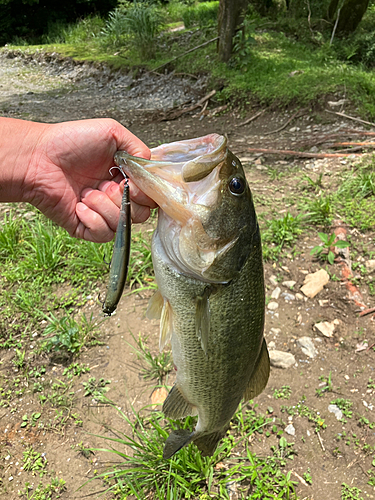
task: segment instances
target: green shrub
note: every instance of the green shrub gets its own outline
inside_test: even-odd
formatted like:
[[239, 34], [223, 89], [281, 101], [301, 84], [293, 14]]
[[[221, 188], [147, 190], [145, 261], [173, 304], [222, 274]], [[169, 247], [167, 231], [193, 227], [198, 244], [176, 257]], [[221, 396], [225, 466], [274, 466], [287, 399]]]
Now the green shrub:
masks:
[[203, 2], [198, 4], [198, 5], [186, 8], [183, 13], [182, 16], [185, 28], [190, 28], [193, 26], [197, 25], [201, 28], [209, 25], [217, 23], [219, 4], [218, 0], [213, 2]]

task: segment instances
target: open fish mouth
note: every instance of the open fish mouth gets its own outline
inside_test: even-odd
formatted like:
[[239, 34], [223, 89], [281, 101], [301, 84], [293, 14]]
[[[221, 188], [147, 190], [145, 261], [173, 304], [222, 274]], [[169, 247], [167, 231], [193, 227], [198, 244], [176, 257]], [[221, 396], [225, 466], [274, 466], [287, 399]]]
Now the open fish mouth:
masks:
[[[151, 156], [150, 160], [134, 157], [123, 151], [118, 151], [115, 155], [115, 163], [123, 168], [126, 173], [141, 190], [157, 203], [166, 214], [182, 224], [186, 224], [192, 217], [196, 205], [207, 206], [212, 206], [216, 200], [214, 193], [218, 188], [218, 168], [224, 163], [227, 153], [227, 138], [217, 134], [210, 134], [204, 137], [183, 141], [179, 141], [165, 144], [151, 150]], [[207, 182], [199, 182], [203, 180]]]

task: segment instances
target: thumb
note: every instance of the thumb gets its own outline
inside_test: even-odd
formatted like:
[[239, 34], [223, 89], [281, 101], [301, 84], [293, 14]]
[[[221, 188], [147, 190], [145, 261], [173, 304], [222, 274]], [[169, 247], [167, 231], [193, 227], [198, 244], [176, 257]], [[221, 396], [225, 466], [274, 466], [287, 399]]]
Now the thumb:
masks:
[[127, 129], [121, 125], [122, 124], [117, 123], [117, 127], [114, 131], [114, 135], [116, 142], [118, 150], [123, 150], [133, 156], [141, 157], [146, 159], [150, 159], [151, 154], [150, 150], [143, 142]]

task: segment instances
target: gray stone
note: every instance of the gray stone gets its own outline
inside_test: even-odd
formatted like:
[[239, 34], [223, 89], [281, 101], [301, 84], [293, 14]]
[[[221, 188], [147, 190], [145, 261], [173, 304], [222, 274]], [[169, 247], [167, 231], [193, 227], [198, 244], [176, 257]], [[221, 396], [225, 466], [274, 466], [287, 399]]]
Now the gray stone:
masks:
[[311, 358], [314, 358], [318, 353], [315, 347], [311, 338], [306, 336], [300, 338], [296, 340], [297, 345], [301, 348], [302, 352], [307, 356]]
[[283, 280], [282, 285], [290, 289], [293, 289], [296, 284], [296, 281], [290, 280], [288, 281], [284, 281]]
[[267, 306], [268, 309], [272, 311], [275, 311], [279, 306], [277, 302], [270, 302]]
[[287, 434], [294, 436], [295, 434], [295, 429], [293, 425], [294, 424], [290, 424], [284, 429]]
[[279, 368], [287, 369], [294, 365], [296, 361], [294, 356], [293, 354], [282, 351], [274, 350], [270, 350], [269, 353], [271, 366]]

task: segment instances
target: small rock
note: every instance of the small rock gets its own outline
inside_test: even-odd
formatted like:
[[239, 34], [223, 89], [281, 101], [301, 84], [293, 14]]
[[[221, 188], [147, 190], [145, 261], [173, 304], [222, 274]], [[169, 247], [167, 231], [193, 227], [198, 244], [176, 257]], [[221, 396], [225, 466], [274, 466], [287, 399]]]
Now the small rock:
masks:
[[332, 413], [336, 416], [337, 420], [341, 420], [343, 418], [343, 414], [339, 407], [337, 405], [331, 404], [328, 407], [328, 411]]
[[284, 429], [287, 434], [294, 436], [295, 434], [295, 429], [293, 425], [294, 424], [290, 424]]
[[276, 350], [270, 350], [269, 353], [271, 366], [275, 367], [280, 368], [286, 369], [294, 365], [296, 361], [294, 355], [290, 353], [285, 352]]
[[263, 159], [259, 158], [253, 162], [255, 163], [253, 164], [258, 165], [262, 165], [262, 160]]
[[282, 285], [292, 290], [294, 287], [296, 283], [296, 281], [290, 280], [288, 281], [284, 281], [283, 280]]
[[168, 392], [165, 387], [159, 387], [154, 390], [151, 395], [151, 401], [153, 405], [157, 406], [163, 404], [165, 400], [168, 395]]
[[272, 341], [268, 343], [268, 349], [270, 350], [274, 350], [276, 346], [275, 342], [273, 341]]
[[329, 300], [327, 299], [322, 299], [324, 300], [320, 300], [318, 301], [320, 306], [323, 307], [328, 305], [329, 304]]
[[363, 405], [371, 411], [372, 411], [374, 407], [371, 403], [369, 404], [365, 401], [363, 399]]
[[318, 353], [310, 337], [305, 336], [300, 338], [296, 340], [297, 345], [301, 348], [302, 352], [307, 356], [311, 358], [314, 358]]
[[314, 324], [314, 328], [320, 332], [323, 336], [330, 338], [332, 338], [334, 332], [335, 326], [339, 324], [339, 320], [335, 319], [334, 321], [330, 322], [322, 322]]
[[276, 328], [274, 327], [270, 329], [270, 333], [275, 334], [273, 335], [277, 335], [281, 334], [281, 330], [280, 328]]
[[294, 301], [295, 299], [295, 295], [292, 294], [287, 292], [283, 292], [282, 295], [287, 302]]
[[324, 269], [320, 269], [320, 270], [314, 273], [306, 275], [304, 282], [304, 284], [301, 288], [301, 290], [307, 297], [312, 298], [316, 296], [323, 288], [329, 281], [330, 278], [328, 274]]
[[282, 290], [278, 287], [276, 287], [273, 291], [271, 295], [271, 298], [277, 300], [279, 298], [281, 291]]
[[302, 294], [298, 293], [297, 292], [295, 296], [297, 300], [304, 300], [304, 296]]
[[375, 261], [374, 259], [372, 260], [368, 260], [365, 264], [366, 268], [368, 272], [372, 272], [375, 271]]
[[279, 306], [277, 302], [270, 302], [267, 306], [268, 309], [272, 311], [276, 310]]
[[271, 275], [269, 278], [270, 283], [274, 286], [277, 286], [278, 284], [277, 277], [275, 275]]

